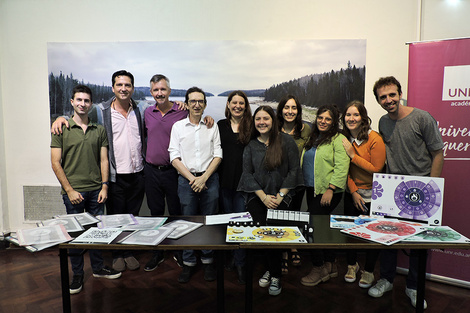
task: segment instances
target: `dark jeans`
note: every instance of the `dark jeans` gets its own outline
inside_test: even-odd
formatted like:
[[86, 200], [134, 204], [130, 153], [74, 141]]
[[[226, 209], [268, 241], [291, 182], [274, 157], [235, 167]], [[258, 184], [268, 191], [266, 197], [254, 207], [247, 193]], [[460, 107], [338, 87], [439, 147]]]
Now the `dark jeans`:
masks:
[[[206, 182], [207, 189], [199, 193], [193, 191], [187, 179], [180, 175], [178, 178], [178, 195], [180, 199], [182, 213], [185, 215], [212, 215], [217, 213], [218, 200], [219, 194], [219, 186], [218, 173], [213, 173], [210, 178]], [[193, 250], [183, 250], [183, 263], [188, 266], [196, 266], [196, 256]], [[203, 264], [209, 264], [213, 262], [213, 255], [212, 250], [202, 250], [201, 260]]]
[[[237, 213], [244, 212], [247, 210], [245, 206], [243, 194], [235, 190], [220, 187], [219, 194], [219, 203], [221, 206], [221, 211], [224, 213]], [[233, 258], [235, 266], [245, 266], [246, 253], [245, 249], [238, 249], [236, 250], [232, 250]]]
[[[392, 284], [396, 275], [397, 257], [397, 249], [385, 249], [381, 251], [380, 260], [380, 278], [385, 278]], [[409, 257], [409, 272], [406, 281], [406, 285], [408, 288], [416, 290], [417, 288], [418, 266], [418, 250], [411, 249]]]
[[[276, 249], [265, 249], [267, 250], [262, 250], [264, 262], [267, 270], [270, 272], [271, 276], [279, 278], [281, 277], [281, 268], [282, 250]], [[247, 208], [251, 215], [255, 223], [258, 222], [262, 225], [266, 225], [267, 212], [267, 208], [261, 200], [257, 196], [248, 202]], [[281, 202], [278, 208], [280, 210], [289, 210], [289, 208], [285, 202]]]
[[[98, 190], [86, 192], [80, 192], [84, 199], [81, 203], [75, 205], [71, 203], [67, 195], [67, 194], [62, 195], [67, 214], [73, 214], [87, 212], [93, 215], [102, 215], [104, 212], [104, 203], [98, 203], [98, 196], [101, 189]], [[71, 264], [74, 275], [84, 275], [84, 264], [83, 249], [69, 249]], [[93, 272], [99, 272], [103, 267], [103, 259], [101, 250], [95, 250], [91, 249], [89, 252], [90, 261]]]
[[[131, 174], [116, 174], [116, 182], [110, 182], [109, 187], [108, 198], [106, 203], [107, 215], [118, 214], [133, 214], [134, 216], [138, 216], [143, 201], [145, 184], [144, 179], [144, 171]], [[132, 255], [131, 251], [121, 250], [113, 250], [113, 258], [126, 257]]]
[[[306, 194], [308, 209], [311, 215], [329, 215], [334, 210], [341, 200], [343, 193], [334, 193], [331, 202], [329, 206], [321, 206], [320, 202], [323, 195], [324, 194], [320, 194], [315, 196], [313, 187], [306, 187]], [[322, 266], [326, 262], [335, 262], [336, 254], [334, 250], [328, 249], [313, 249], [310, 253], [313, 266]]]
[[[170, 165], [169, 167], [160, 169], [153, 165], [146, 163], [144, 168], [145, 184], [145, 192], [147, 200], [147, 204], [150, 210], [152, 216], [161, 216], [165, 214], [165, 198], [168, 210], [170, 216], [177, 215], [181, 215], [181, 207], [177, 191], [178, 189], [178, 172]], [[161, 259], [163, 256], [163, 250], [154, 250], [153, 254], [158, 255]], [[174, 251], [174, 253], [181, 253], [181, 251]]]
[[144, 169], [145, 177], [145, 192], [147, 199], [147, 204], [150, 210], [152, 216], [162, 216], [165, 212], [165, 198], [168, 209], [169, 215], [181, 215], [181, 207], [178, 195], [178, 172], [172, 167], [163, 169], [159, 169], [151, 164], [146, 164]]
[[[364, 214], [368, 214], [358, 210], [354, 205], [352, 195], [348, 192], [344, 192], [344, 214], [348, 216], [358, 216]], [[365, 251], [366, 255], [366, 259], [364, 267], [365, 271], [373, 273], [375, 268], [375, 265], [379, 256], [380, 250], [378, 249], [368, 249]], [[357, 261], [357, 254], [358, 250], [348, 249], [346, 253], [347, 257], [347, 265], [355, 265]], [[369, 203], [365, 203], [366, 207], [370, 210], [370, 201]]]
[[116, 174], [116, 182], [110, 182], [109, 187], [108, 198], [106, 203], [107, 215], [118, 214], [133, 214], [134, 216], [138, 216], [143, 201], [145, 188], [144, 175], [144, 171], [131, 174]]

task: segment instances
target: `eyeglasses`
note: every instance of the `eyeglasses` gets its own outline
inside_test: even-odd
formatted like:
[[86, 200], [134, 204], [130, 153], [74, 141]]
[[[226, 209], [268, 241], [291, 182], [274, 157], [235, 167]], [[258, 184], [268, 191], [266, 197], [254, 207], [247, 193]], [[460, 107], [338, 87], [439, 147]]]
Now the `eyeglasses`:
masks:
[[205, 101], [204, 103], [204, 100], [190, 100], [187, 102], [191, 105], [200, 104], [200, 105], [204, 105]]

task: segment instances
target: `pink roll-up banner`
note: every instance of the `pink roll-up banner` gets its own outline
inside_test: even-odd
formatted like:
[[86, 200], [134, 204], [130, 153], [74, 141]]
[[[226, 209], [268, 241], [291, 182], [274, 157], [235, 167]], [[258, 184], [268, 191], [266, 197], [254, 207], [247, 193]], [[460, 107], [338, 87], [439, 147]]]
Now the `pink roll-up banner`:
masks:
[[[445, 179], [443, 214], [443, 225], [448, 226], [465, 236], [470, 238], [470, 96], [470, 38], [463, 39], [451, 39], [438, 41], [413, 43], [409, 45], [408, 105], [428, 111], [437, 120], [444, 143], [444, 154], [445, 160], [442, 175]], [[470, 282], [470, 250], [432, 250], [429, 255], [427, 271], [429, 273], [464, 282]]]

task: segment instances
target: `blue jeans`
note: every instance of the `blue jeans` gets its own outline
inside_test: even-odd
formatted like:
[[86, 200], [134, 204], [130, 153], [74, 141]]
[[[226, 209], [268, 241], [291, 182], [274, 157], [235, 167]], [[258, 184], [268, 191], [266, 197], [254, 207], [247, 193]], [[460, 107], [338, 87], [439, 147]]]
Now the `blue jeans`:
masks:
[[[194, 192], [191, 188], [187, 179], [180, 175], [178, 178], [178, 195], [180, 199], [181, 208], [183, 215], [211, 215], [216, 214], [219, 194], [219, 181], [217, 173], [213, 173], [210, 178], [206, 182], [207, 189], [199, 193]], [[193, 250], [183, 250], [183, 263], [188, 266], [196, 266], [196, 257]], [[213, 255], [212, 250], [202, 250], [201, 260], [203, 264], [209, 264], [213, 262]]]
[[238, 191], [226, 188], [220, 188], [220, 200], [221, 208], [223, 213], [238, 213], [247, 211], [245, 205], [245, 201], [242, 192], [238, 192]]
[[[73, 214], [87, 212], [93, 215], [102, 215], [104, 212], [104, 203], [98, 203], [98, 196], [101, 189], [98, 190], [86, 192], [80, 192], [84, 199], [81, 203], [75, 205], [71, 203], [67, 195], [67, 194], [62, 195], [67, 214]], [[69, 251], [72, 268], [74, 275], [84, 275], [84, 264], [83, 249], [69, 249]], [[90, 261], [92, 269], [94, 273], [99, 272], [103, 267], [103, 259], [101, 250], [89, 250]]]

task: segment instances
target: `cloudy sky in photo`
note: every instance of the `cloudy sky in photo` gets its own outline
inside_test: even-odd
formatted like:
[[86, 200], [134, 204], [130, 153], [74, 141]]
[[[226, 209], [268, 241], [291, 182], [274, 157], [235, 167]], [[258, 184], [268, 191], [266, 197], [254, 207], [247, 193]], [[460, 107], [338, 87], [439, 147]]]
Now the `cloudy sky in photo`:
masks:
[[306, 40], [284, 41], [176, 41], [154, 42], [127, 42], [59, 43], [48, 43], [48, 65], [49, 73], [69, 75], [72, 73], [74, 78], [87, 83], [110, 86], [112, 73], [123, 68], [135, 76], [135, 87], [148, 86], [150, 78], [155, 74], [163, 74], [169, 77], [173, 89], [187, 89], [193, 86], [198, 86], [208, 92], [216, 94], [229, 90], [240, 89], [244, 90], [269, 88], [270, 86], [311, 74], [318, 74], [347, 67], [348, 60], [357, 67], [365, 66], [366, 59], [366, 40], [349, 40]]

